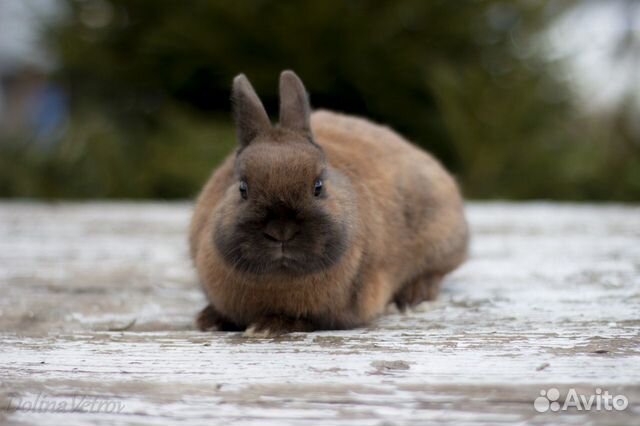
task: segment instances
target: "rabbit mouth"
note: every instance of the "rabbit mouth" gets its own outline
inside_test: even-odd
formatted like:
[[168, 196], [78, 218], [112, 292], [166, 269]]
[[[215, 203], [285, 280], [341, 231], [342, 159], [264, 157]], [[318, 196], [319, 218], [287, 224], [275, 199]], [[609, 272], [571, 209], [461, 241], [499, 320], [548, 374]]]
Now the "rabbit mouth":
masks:
[[233, 263], [234, 268], [243, 272], [247, 272], [257, 274], [269, 274], [295, 276], [300, 276], [314, 273], [326, 268], [332, 262], [318, 256], [310, 255], [307, 251], [285, 246], [276, 248], [270, 247], [263, 250], [260, 255], [246, 253], [248, 256], [242, 256]]
[[300, 266], [298, 262], [293, 258], [289, 256], [283, 255], [280, 258], [279, 262], [281, 269], [286, 270], [292, 270], [294, 271], [300, 269]]
[[285, 244], [281, 244], [280, 248], [277, 248], [275, 254], [271, 263], [271, 267], [273, 271], [301, 274], [312, 272], [305, 261], [295, 254], [295, 249], [289, 247]]

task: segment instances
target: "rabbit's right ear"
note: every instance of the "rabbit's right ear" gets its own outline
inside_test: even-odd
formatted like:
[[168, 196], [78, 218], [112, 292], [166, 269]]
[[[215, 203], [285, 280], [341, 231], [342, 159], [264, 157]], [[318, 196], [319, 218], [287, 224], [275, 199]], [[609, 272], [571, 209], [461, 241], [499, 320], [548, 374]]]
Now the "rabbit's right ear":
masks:
[[271, 127], [271, 122], [262, 103], [258, 97], [250, 82], [244, 74], [240, 74], [234, 78], [231, 97], [233, 110], [233, 114], [236, 126], [239, 145], [243, 147], [247, 146], [257, 135], [267, 130]]
[[311, 108], [306, 90], [300, 78], [291, 70], [286, 70], [281, 73], [279, 86], [280, 96], [280, 125], [283, 127], [309, 134], [311, 133], [310, 120], [310, 112]]

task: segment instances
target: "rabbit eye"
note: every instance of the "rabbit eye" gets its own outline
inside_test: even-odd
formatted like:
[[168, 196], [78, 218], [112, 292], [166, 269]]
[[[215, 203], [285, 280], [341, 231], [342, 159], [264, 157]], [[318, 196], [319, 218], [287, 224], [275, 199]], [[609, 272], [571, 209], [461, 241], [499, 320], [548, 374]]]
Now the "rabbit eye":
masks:
[[315, 182], [314, 187], [314, 196], [317, 197], [321, 195], [323, 187], [323, 182], [321, 179], [317, 179]]
[[241, 180], [239, 186], [239, 190], [242, 198], [246, 200], [248, 196], [248, 186], [246, 182], [247, 181]]

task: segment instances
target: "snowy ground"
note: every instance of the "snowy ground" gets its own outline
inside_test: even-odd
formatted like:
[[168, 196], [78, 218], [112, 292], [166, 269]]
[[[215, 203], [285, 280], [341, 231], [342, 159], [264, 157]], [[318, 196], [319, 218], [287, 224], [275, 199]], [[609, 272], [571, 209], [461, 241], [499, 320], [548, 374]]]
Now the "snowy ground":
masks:
[[[391, 313], [365, 329], [292, 335], [275, 339], [246, 338], [236, 333], [199, 333], [191, 326], [194, 315], [205, 303], [189, 263], [185, 241], [190, 209], [187, 204], [56, 204], [2, 203], [0, 211], [0, 423], [69, 425], [100, 424], [235, 424], [312, 425], [322, 421], [334, 425], [550, 423], [559, 424], [640, 424], [640, 207], [539, 204], [470, 203], [468, 212], [474, 235], [470, 262], [447, 279], [440, 299], [408, 314]], [[543, 391], [556, 398], [553, 388], [559, 391], [560, 412], [537, 413], [533, 404]], [[624, 411], [593, 408], [604, 392], [625, 397], [629, 404]], [[595, 402], [591, 411], [561, 408], [571, 391]]]

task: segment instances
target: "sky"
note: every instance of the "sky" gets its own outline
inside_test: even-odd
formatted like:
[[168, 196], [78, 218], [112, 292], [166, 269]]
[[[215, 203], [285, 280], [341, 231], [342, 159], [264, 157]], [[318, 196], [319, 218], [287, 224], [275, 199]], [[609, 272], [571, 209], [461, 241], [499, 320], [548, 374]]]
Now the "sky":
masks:
[[60, 2], [56, 0], [0, 0], [0, 72], [12, 67], [26, 65], [34, 65], [47, 68], [53, 66], [54, 60], [39, 43], [39, 29], [42, 23], [61, 15], [62, 10]]
[[[547, 36], [547, 53], [551, 59], [565, 60], [563, 78], [568, 80], [574, 88], [577, 96], [587, 109], [609, 108], [614, 106], [630, 93], [635, 93], [636, 106], [640, 109], [640, 1], [607, 0], [609, 1], [587, 1], [559, 19], [550, 29]], [[622, 51], [618, 48], [625, 43], [630, 43], [630, 47]]]

